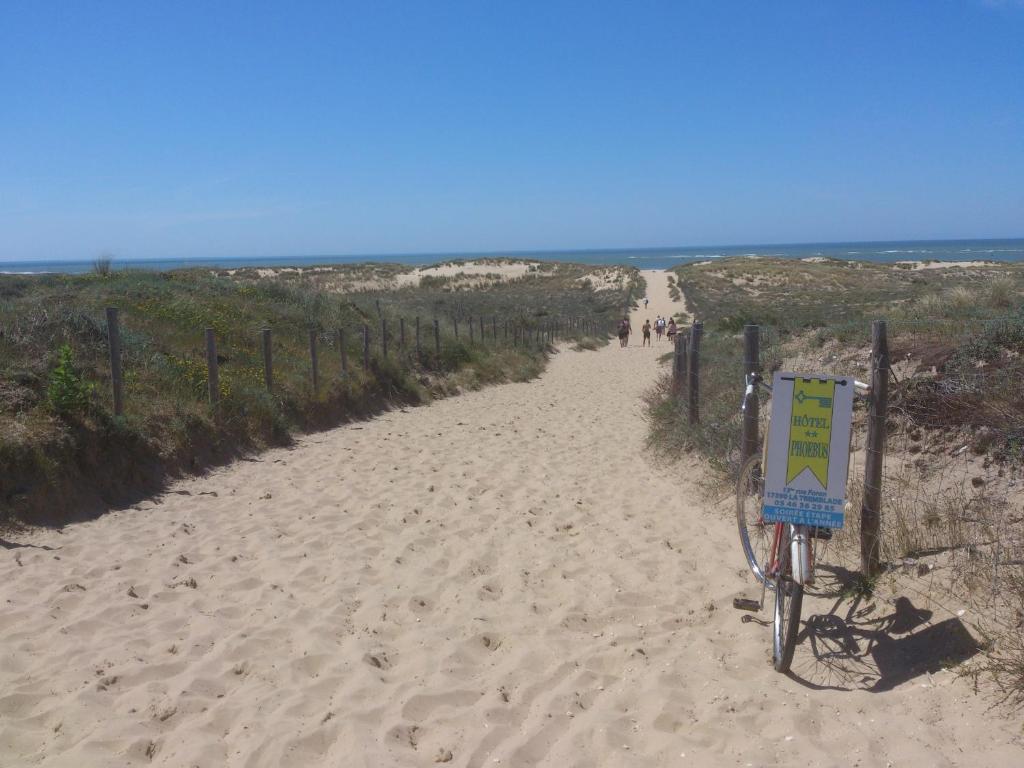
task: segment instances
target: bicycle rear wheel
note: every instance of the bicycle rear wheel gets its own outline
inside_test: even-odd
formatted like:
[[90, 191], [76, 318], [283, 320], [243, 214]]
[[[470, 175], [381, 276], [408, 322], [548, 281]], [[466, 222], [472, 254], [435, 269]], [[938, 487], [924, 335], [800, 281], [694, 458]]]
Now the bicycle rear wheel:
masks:
[[764, 479], [760, 455], [749, 458], [743, 465], [739, 474], [736, 489], [738, 530], [745, 558], [752, 572], [760, 582], [765, 582], [765, 570], [769, 560], [774, 530], [774, 524], [764, 522], [762, 515]]
[[775, 606], [773, 628], [773, 664], [776, 671], [787, 672], [792, 662], [798, 633], [802, 607], [803, 587], [792, 579], [790, 564], [791, 552], [791, 543], [794, 529], [792, 525], [787, 524], [780, 549], [779, 568], [774, 578]]

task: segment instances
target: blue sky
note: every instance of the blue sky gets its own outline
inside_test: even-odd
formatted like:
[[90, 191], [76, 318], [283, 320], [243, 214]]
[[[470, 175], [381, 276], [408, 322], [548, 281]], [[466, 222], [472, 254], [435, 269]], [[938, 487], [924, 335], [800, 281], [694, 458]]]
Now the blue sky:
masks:
[[1024, 2], [989, 0], [610, 2], [288, 2], [8, 2], [0, 26], [0, 259], [92, 258], [104, 251], [123, 258], [256, 256], [653, 246], [846, 240], [1024, 236]]

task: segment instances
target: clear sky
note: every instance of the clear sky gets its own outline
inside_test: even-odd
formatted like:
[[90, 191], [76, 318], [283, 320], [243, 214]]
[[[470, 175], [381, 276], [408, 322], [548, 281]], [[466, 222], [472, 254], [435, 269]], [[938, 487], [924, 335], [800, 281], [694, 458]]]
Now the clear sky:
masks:
[[1024, 3], [1020, 0], [597, 1], [517, 0], [367, 2], [5, 2], [0, 15], [0, 258], [199, 257], [580, 248], [889, 239], [1024, 236]]

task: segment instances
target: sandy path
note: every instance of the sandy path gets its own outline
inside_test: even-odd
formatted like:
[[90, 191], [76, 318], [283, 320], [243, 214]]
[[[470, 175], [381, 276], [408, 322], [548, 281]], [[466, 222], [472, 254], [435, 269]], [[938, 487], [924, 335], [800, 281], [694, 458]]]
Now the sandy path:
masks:
[[[540, 381], [498, 387], [305, 438], [292, 450], [277, 450], [177, 486], [161, 500], [57, 532], [37, 532], [0, 551], [0, 766], [433, 766], [436, 760], [459, 766], [866, 765], [1022, 765], [1023, 749], [950, 672], [912, 677], [884, 694], [866, 691], [879, 670], [855, 669], [842, 676], [848, 693], [817, 689], [774, 673], [768, 665], [769, 630], [755, 622], [741, 623], [731, 597], [752, 592], [728, 516], [699, 502], [685, 467], [669, 473], [645, 456], [641, 395], [651, 385], [667, 343], [643, 349], [559, 353]], [[651, 306], [633, 324], [671, 309], [663, 274], [649, 274]], [[834, 671], [821, 672], [804, 642], [795, 668], [814, 683], [836, 682]]]

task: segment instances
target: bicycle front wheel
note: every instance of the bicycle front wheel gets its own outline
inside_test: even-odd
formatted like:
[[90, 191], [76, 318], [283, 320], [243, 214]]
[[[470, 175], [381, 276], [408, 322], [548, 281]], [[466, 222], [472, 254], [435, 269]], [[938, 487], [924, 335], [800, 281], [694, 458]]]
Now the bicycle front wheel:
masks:
[[774, 577], [775, 607], [773, 629], [773, 664], [776, 671], [787, 672], [792, 662], [799, 628], [803, 594], [803, 586], [793, 580], [790, 565], [791, 545], [794, 529], [792, 525], [786, 524], [786, 534], [780, 547], [779, 567]]
[[761, 457], [757, 455], [749, 458], [743, 465], [739, 474], [736, 489], [738, 530], [745, 558], [755, 577], [761, 582], [765, 582], [765, 572], [769, 559], [775, 525], [764, 521], [762, 515], [764, 479]]

